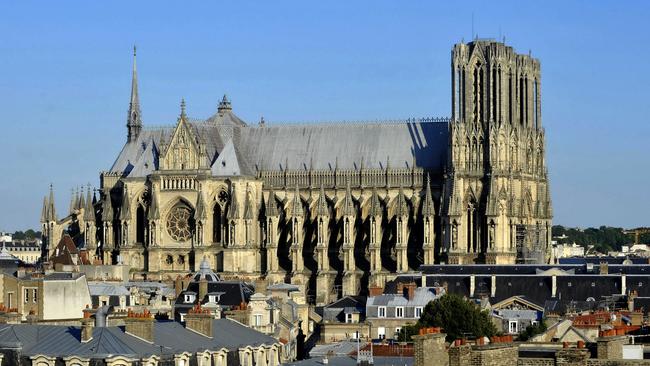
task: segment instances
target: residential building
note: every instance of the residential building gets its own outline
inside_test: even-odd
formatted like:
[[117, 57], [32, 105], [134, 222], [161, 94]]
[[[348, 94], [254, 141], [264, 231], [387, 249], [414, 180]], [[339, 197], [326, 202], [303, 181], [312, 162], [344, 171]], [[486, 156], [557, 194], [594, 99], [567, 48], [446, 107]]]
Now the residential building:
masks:
[[333, 343], [341, 341], [360, 338], [365, 340], [370, 336], [369, 325], [365, 320], [366, 306], [366, 297], [360, 296], [347, 296], [323, 307], [323, 313], [320, 338], [321, 342], [328, 343]]
[[17, 276], [6, 273], [2, 274], [2, 282], [3, 304], [10, 312], [14, 312], [23, 320], [27, 320], [29, 315], [33, 315], [33, 320], [44, 322], [55, 322], [76, 321], [83, 317], [82, 309], [91, 303], [91, 299], [85, 275], [78, 273], [54, 272], [45, 274], [18, 272]]
[[396, 293], [389, 293], [379, 294], [367, 297], [365, 316], [366, 314], [366, 321], [370, 327], [370, 336], [374, 339], [397, 339], [400, 331], [405, 325], [416, 323], [419, 319], [427, 304], [443, 294], [445, 290], [441, 287], [434, 288], [426, 287], [417, 287], [416, 283], [412, 282], [410, 283], [398, 283]]
[[138, 366], [170, 365], [183, 366], [231, 366], [235, 365], [248, 366], [257, 365], [276, 366], [292, 359], [284, 356], [282, 344], [272, 338], [229, 319], [214, 319], [209, 313], [197, 306], [189, 315], [185, 326], [173, 321], [155, 321], [148, 312], [129, 312], [122, 327], [106, 326], [105, 314], [107, 307], [86, 311], [81, 326], [28, 324], [0, 324], [0, 351], [4, 359], [3, 364], [50, 366], [57, 365], [75, 366], [79, 365]]

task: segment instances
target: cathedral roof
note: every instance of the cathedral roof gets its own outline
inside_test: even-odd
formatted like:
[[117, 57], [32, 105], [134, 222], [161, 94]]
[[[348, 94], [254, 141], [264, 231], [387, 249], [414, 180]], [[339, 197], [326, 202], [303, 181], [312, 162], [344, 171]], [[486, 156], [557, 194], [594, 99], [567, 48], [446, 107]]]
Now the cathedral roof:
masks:
[[[448, 127], [445, 119], [391, 121], [384, 123], [373, 122], [361, 123], [311, 123], [290, 125], [265, 123], [261, 126], [249, 126], [227, 108], [204, 120], [187, 119], [187, 124], [195, 135], [204, 143], [212, 173], [216, 175], [255, 175], [257, 171], [275, 171], [312, 169], [317, 170], [350, 169], [360, 169], [361, 165], [367, 169], [384, 169], [390, 160], [391, 168], [410, 168], [412, 164], [432, 171], [441, 172], [446, 159]], [[136, 139], [125, 144], [110, 170], [131, 177], [144, 177], [158, 167], [159, 147], [170, 141], [175, 126], [144, 127]]]

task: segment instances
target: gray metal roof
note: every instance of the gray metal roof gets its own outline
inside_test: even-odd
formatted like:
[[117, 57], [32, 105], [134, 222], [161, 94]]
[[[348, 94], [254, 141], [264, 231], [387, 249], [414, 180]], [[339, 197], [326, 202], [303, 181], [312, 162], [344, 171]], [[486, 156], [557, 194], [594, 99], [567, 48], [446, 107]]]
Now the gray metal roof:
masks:
[[415, 290], [415, 294], [413, 299], [409, 300], [401, 294], [384, 294], [372, 297], [368, 297], [366, 306], [426, 306], [431, 301], [435, 300], [438, 296], [433, 288], [420, 287]]
[[[412, 119], [387, 123], [370, 122], [364, 123], [343, 123], [248, 126], [229, 110], [204, 120], [188, 120], [187, 124], [198, 138], [205, 144], [213, 176], [252, 175], [259, 171], [302, 170], [310, 169], [319, 170], [347, 169], [374, 168], [385, 169], [388, 164], [393, 168], [409, 168], [413, 165], [435, 171], [441, 171], [446, 160], [448, 131], [448, 124], [446, 119]], [[144, 128], [136, 140], [126, 143], [109, 171], [124, 174], [130, 177], [144, 177], [158, 167], [158, 148], [162, 141], [169, 142], [175, 126]]]
[[213, 319], [213, 337], [209, 338], [192, 331], [188, 330], [179, 323], [171, 321], [154, 322], [154, 340], [153, 344], [141, 340], [124, 332], [124, 327], [98, 327], [93, 329], [93, 338], [88, 342], [84, 343], [80, 342], [81, 332], [81, 327], [32, 324], [11, 324], [0, 325], [0, 348], [22, 348], [22, 353], [27, 356], [41, 354], [51, 356], [62, 356], [75, 355], [93, 358], [101, 358], [119, 355], [138, 357], [144, 357], [156, 354], [169, 354], [173, 353], [203, 351], [207, 349], [216, 350], [224, 348], [233, 350], [246, 346], [273, 345], [279, 343], [274, 338], [270, 337], [229, 319]]
[[89, 282], [88, 286], [91, 296], [130, 296], [130, 291], [123, 285], [119, 284], [115, 284], [103, 282]]

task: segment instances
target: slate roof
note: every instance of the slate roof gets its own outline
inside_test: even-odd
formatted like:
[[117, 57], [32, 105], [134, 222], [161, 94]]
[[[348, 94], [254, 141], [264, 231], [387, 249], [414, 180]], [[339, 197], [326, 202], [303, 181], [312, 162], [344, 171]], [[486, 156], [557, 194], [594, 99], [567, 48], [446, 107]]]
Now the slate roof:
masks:
[[[247, 303], [254, 292], [253, 286], [240, 281], [219, 281], [217, 282], [208, 282], [208, 289], [207, 293], [223, 293], [218, 302], [221, 306], [228, 307], [232, 307], [240, 305], [242, 302]], [[199, 301], [203, 304], [207, 302], [207, 298], [203, 299], [197, 299], [192, 303], [185, 303], [183, 296], [178, 296], [174, 305], [176, 309], [190, 308]], [[182, 293], [191, 292], [198, 294], [199, 292], [199, 282], [189, 282], [187, 289]]]
[[[386, 168], [389, 159], [391, 168], [409, 168], [413, 165], [441, 173], [446, 160], [448, 132], [447, 120], [412, 119], [387, 123], [352, 123], [310, 124], [249, 126], [229, 110], [225, 110], [205, 120], [186, 120], [188, 126], [205, 146], [213, 175], [254, 175], [258, 171], [302, 170], [310, 168], [316, 170], [333, 170], [338, 163], [338, 169], [359, 169], [362, 164], [366, 168]], [[163, 141], [168, 143], [176, 125], [162, 127], [144, 127], [135, 140], [126, 143], [109, 171], [131, 177], [144, 177], [158, 167], [159, 148]]]
[[435, 300], [437, 296], [434, 289], [430, 288], [416, 288], [414, 297], [411, 301], [402, 294], [385, 294], [372, 297], [368, 297], [366, 306], [426, 306], [431, 301]]
[[91, 296], [129, 296], [130, 292], [124, 285], [118, 284], [114, 284], [103, 282], [89, 282], [88, 286]]
[[132, 357], [143, 357], [153, 355], [178, 353], [186, 351], [193, 352], [209, 349], [216, 350], [223, 348], [232, 350], [245, 346], [271, 345], [278, 343], [275, 339], [229, 319], [213, 319], [213, 338], [208, 338], [187, 329], [177, 322], [169, 321], [160, 321], [154, 322], [154, 340], [153, 344], [141, 340], [124, 332], [124, 327], [97, 327], [93, 329], [93, 338], [88, 342], [80, 343], [81, 332], [80, 327], [31, 324], [24, 324], [0, 325], [0, 348], [13, 348], [20, 346], [24, 355], [28, 356], [40, 354], [51, 356], [62, 356], [75, 355], [93, 358], [103, 358], [115, 355], [122, 355]]

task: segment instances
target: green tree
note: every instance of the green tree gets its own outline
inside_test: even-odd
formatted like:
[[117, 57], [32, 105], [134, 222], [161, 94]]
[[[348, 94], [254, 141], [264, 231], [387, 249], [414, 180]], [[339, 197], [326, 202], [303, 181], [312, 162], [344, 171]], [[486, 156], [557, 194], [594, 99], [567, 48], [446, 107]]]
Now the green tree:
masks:
[[527, 326], [525, 330], [519, 334], [518, 340], [522, 341], [526, 341], [533, 337], [546, 331], [547, 327], [544, 321], [542, 321], [537, 324]]
[[428, 327], [441, 327], [447, 335], [446, 340], [449, 341], [465, 337], [478, 337], [485, 336], [489, 337], [495, 335], [497, 331], [489, 316], [488, 311], [481, 311], [478, 305], [456, 294], [446, 294], [429, 303], [425, 308], [420, 319], [417, 324], [417, 328]]

